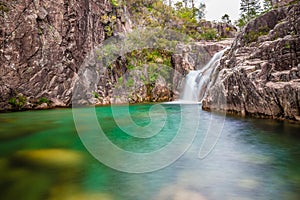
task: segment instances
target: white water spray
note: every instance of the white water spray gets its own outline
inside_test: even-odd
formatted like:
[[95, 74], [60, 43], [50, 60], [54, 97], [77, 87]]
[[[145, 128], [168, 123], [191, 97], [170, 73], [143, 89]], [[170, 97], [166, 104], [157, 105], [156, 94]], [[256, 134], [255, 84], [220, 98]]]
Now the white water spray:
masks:
[[186, 78], [185, 83], [185, 85], [180, 98], [180, 102], [188, 102], [193, 103], [191, 102], [197, 103], [201, 102], [205, 96], [206, 92], [210, 85], [210, 84], [214, 82], [218, 75], [218, 73], [216, 73], [216, 69], [219, 64], [221, 58], [226, 50], [226, 49], [223, 50], [215, 54], [209, 62], [200, 70], [194, 71], [190, 71]]

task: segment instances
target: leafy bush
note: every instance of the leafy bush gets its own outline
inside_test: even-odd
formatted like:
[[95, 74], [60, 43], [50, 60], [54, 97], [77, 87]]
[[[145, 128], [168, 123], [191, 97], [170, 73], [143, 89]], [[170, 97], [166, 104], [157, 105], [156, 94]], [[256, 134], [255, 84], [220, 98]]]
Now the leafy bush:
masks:
[[111, 27], [109, 26], [105, 26], [104, 29], [106, 35], [110, 37], [111, 36], [113, 35], [113, 31]]
[[41, 104], [45, 103], [49, 105], [50, 104], [50, 100], [44, 97], [43, 97], [39, 99], [38, 99], [37, 103], [40, 104]]
[[11, 98], [12, 99], [9, 99], [8, 103], [14, 107], [14, 108], [21, 109], [27, 101], [27, 98], [24, 96], [19, 95], [19, 96]]
[[93, 92], [94, 99], [95, 98], [99, 99], [97, 98], [99, 98], [99, 94], [97, 92]]
[[111, 0], [111, 4], [116, 7], [120, 6], [119, 5], [118, 0]]
[[212, 40], [219, 39], [219, 37], [217, 31], [214, 29], [210, 28], [206, 30], [201, 34], [201, 37], [205, 40]]
[[242, 28], [247, 24], [248, 20], [246, 18], [242, 17], [236, 21], [235, 24], [237, 26], [241, 29]]
[[131, 18], [134, 22], [137, 27], [143, 26], [150, 27], [157, 27], [168, 28], [193, 37], [193, 35], [190, 31], [195, 29], [199, 26], [198, 21], [204, 17], [205, 4], [201, 3], [196, 5], [188, 4], [185, 7], [182, 2], [175, 3], [175, 7], [172, 7], [160, 0], [127, 0], [126, 3], [131, 14]]

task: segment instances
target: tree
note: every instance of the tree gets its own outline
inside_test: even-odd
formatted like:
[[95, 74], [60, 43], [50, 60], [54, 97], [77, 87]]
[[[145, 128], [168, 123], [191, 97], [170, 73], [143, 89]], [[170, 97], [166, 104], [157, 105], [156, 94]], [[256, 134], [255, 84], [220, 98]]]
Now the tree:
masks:
[[228, 14], [224, 14], [221, 19], [222, 19], [223, 22], [229, 24], [231, 24], [231, 22], [230, 18]]
[[243, 15], [249, 20], [257, 16], [260, 12], [261, 7], [260, 5], [260, 1], [258, 0], [241, 0], [241, 6], [240, 4], [241, 8], [240, 6], [241, 15]]
[[261, 12], [266, 12], [272, 9], [272, 0], [264, 0], [263, 3], [263, 11]]
[[[194, 20], [194, 21], [202, 19], [204, 16], [204, 12], [206, 7], [204, 3], [200, 3], [198, 5], [200, 6], [196, 6], [196, 1], [194, 0], [193, 1], [189, 0], [181, 0], [183, 1], [178, 1], [178, 2], [174, 4], [175, 8], [177, 12], [177, 15], [183, 18], [190, 20]], [[186, 3], [189, 2], [190, 2], [190, 4]]]
[[242, 27], [248, 22], [252, 19], [259, 15], [261, 10], [260, 1], [261, 0], [241, 0], [240, 9], [241, 12], [240, 17], [236, 23], [237, 26]]
[[195, 13], [195, 17], [199, 19], [199, 20], [203, 18], [204, 18], [205, 14], [206, 5], [203, 3], [199, 3], [199, 7], [197, 9]]
[[182, 9], [183, 7], [183, 3], [179, 1], [180, 2], [175, 3], [175, 9], [178, 10]]
[[196, 12], [195, 8], [195, 4], [194, 0], [191, 0], [192, 7], [193, 17], [195, 17], [195, 12]]
[[185, 3], [185, 8], [189, 7], [188, 6], [188, 0], [183, 0], [184, 5]]

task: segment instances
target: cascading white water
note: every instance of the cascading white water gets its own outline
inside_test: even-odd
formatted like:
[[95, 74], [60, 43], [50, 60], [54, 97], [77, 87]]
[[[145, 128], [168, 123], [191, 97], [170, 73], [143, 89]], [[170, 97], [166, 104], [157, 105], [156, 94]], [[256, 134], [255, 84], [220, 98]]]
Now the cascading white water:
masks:
[[200, 70], [194, 71], [190, 71], [186, 78], [185, 83], [185, 85], [180, 98], [180, 101], [187, 102], [201, 102], [205, 96], [205, 94], [210, 85], [217, 77], [216, 69], [219, 64], [219, 62], [221, 58], [226, 50], [226, 49], [223, 50], [215, 54], [209, 62]]

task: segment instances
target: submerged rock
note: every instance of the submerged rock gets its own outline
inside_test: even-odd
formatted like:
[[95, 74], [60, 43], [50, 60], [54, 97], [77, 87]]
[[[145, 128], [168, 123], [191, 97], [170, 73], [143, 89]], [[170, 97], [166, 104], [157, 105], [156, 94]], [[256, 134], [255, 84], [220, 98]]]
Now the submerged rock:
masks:
[[80, 168], [83, 166], [84, 162], [84, 158], [82, 154], [74, 151], [59, 149], [41, 149], [39, 150], [26, 150], [17, 152], [13, 157], [14, 161], [20, 163], [34, 167], [39, 167], [39, 168], [63, 170], [68, 169], [73, 169]]
[[[249, 22], [235, 40], [231, 49], [227, 51], [222, 59], [219, 68], [219, 77], [215, 85], [210, 88], [203, 103], [203, 108], [209, 110], [214, 109], [237, 113], [244, 115], [250, 115], [267, 117], [285, 119], [299, 120], [300, 112], [300, 19], [300, 2], [296, 4], [279, 8], [271, 11]], [[222, 105], [215, 103], [220, 95], [226, 97], [226, 103]]]
[[87, 169], [85, 163], [86, 161], [83, 153], [71, 150], [57, 149], [40, 149], [38, 150], [25, 150], [19, 151], [14, 154], [8, 160], [0, 159], [0, 184], [2, 185], [1, 192], [1, 199], [28, 199], [32, 200], [47, 199], [52, 200], [83, 199], [112, 200], [113, 198], [110, 194], [88, 191], [80, 184], [84, 182], [84, 173]]

